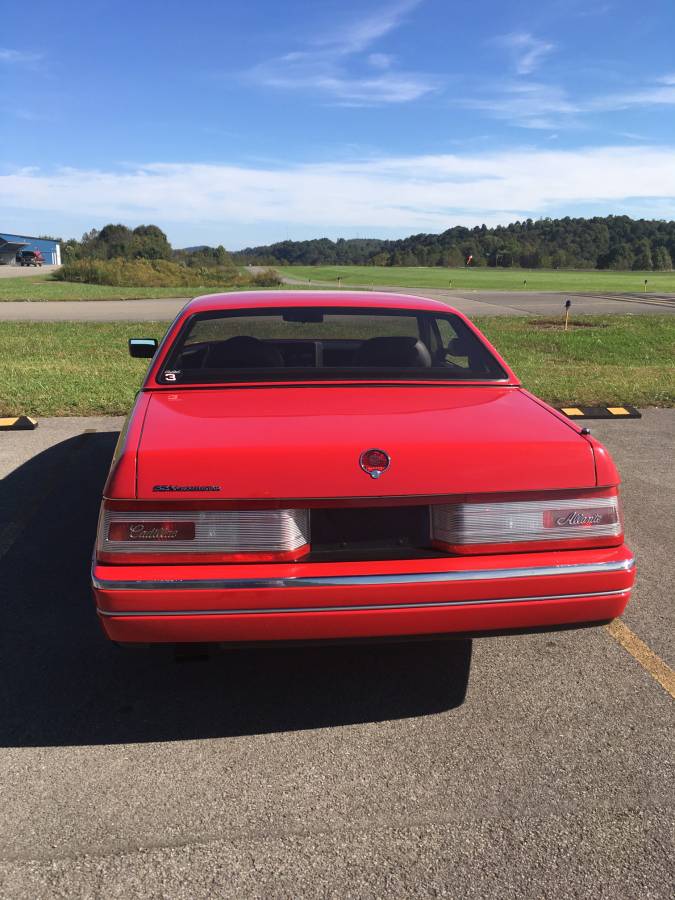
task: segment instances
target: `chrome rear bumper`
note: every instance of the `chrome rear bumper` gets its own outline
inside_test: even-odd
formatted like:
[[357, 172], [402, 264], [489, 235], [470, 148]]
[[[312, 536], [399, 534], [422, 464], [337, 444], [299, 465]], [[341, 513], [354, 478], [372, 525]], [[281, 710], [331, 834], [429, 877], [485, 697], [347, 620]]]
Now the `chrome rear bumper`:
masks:
[[300, 576], [283, 578], [249, 578], [185, 579], [177, 578], [153, 580], [144, 578], [119, 580], [98, 578], [92, 570], [92, 584], [95, 590], [114, 591], [153, 591], [232, 590], [290, 588], [393, 586], [397, 585], [439, 584], [576, 575], [606, 574], [632, 571], [636, 565], [633, 557], [625, 560], [590, 563], [457, 571], [404, 573], [398, 574]]

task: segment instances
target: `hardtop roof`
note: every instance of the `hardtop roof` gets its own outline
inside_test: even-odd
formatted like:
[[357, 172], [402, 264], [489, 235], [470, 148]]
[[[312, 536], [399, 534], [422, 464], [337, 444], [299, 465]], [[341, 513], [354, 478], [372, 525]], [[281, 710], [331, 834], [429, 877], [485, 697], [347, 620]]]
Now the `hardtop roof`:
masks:
[[301, 306], [363, 307], [424, 311], [447, 314], [459, 312], [443, 302], [419, 296], [375, 291], [295, 290], [248, 291], [203, 295], [191, 300], [183, 310], [183, 315], [232, 309]]

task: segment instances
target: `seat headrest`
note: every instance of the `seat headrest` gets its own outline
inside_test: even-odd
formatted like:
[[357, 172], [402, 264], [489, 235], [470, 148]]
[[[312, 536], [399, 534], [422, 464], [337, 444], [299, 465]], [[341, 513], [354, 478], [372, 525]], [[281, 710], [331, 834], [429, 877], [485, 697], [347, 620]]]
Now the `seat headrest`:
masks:
[[268, 367], [284, 367], [283, 357], [278, 349], [252, 336], [235, 336], [225, 341], [210, 345], [208, 351], [204, 367], [211, 368], [245, 368]]
[[372, 367], [431, 367], [432, 362], [430, 352], [424, 343], [415, 337], [395, 336], [381, 336], [364, 341], [356, 353], [355, 365], [359, 366]]

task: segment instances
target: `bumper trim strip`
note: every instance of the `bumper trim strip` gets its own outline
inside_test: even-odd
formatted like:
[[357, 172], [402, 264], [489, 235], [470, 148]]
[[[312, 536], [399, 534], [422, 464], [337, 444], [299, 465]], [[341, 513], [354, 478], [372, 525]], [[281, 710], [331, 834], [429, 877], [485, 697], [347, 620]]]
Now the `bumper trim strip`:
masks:
[[186, 610], [108, 611], [98, 608], [97, 614], [108, 617], [164, 617], [245, 615], [301, 613], [380, 611], [408, 609], [431, 609], [460, 606], [469, 606], [536, 601], [544, 601], [607, 597], [620, 597], [631, 592], [631, 587], [621, 590], [590, 593], [569, 594], [478, 600], [462, 600], [410, 603], [315, 607], [240, 609]]
[[634, 557], [625, 560], [606, 562], [566, 564], [556, 566], [520, 567], [513, 568], [374, 575], [329, 575], [276, 578], [242, 578], [202, 579], [118, 580], [97, 578], [92, 572], [92, 584], [95, 589], [109, 591], [173, 591], [196, 590], [227, 590], [348, 586], [381, 586], [411, 584], [434, 584], [558, 576], [618, 573], [631, 571], [635, 565]]

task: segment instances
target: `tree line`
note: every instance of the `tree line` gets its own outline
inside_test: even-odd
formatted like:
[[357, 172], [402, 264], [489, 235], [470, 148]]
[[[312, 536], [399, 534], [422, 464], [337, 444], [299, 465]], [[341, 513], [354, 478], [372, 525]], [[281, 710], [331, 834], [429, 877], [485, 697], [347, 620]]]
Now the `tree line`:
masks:
[[485, 225], [469, 228], [457, 226], [438, 234], [418, 234], [398, 240], [356, 239], [285, 241], [233, 252], [232, 257], [238, 264], [285, 265], [471, 266], [549, 268], [671, 270], [675, 256], [675, 221], [633, 219], [627, 216], [602, 217], [526, 220], [492, 228]]
[[99, 230], [93, 229], [85, 233], [79, 241], [74, 239], [60, 240], [62, 260], [67, 264], [81, 260], [164, 260], [179, 263], [189, 267], [204, 268], [235, 269], [235, 265], [230, 255], [223, 246], [211, 247], [203, 245], [184, 249], [173, 249], [165, 233], [157, 225], [141, 225], [133, 229], [121, 224], [108, 224]]
[[397, 240], [324, 238], [300, 241], [289, 240], [228, 253], [222, 245], [212, 247], [203, 245], [181, 249], [173, 249], [166, 235], [157, 225], [141, 225], [133, 229], [121, 224], [111, 224], [85, 233], [80, 240], [60, 240], [63, 261], [124, 259], [169, 260], [189, 267], [230, 269], [238, 265], [252, 264], [264, 266], [287, 265], [473, 266], [540, 268], [671, 270], [675, 256], [675, 221], [633, 219], [627, 216], [526, 220], [492, 228], [483, 225], [472, 228], [456, 226], [438, 234], [421, 233]]

